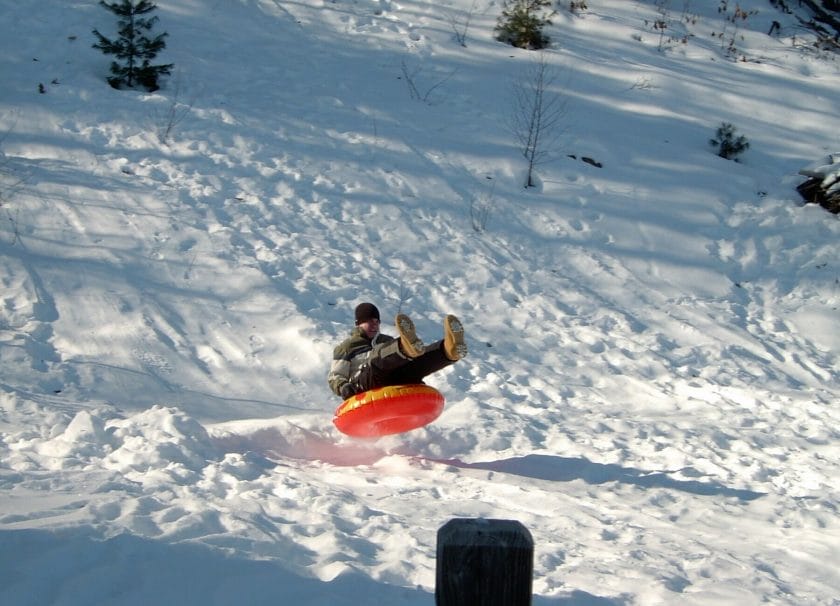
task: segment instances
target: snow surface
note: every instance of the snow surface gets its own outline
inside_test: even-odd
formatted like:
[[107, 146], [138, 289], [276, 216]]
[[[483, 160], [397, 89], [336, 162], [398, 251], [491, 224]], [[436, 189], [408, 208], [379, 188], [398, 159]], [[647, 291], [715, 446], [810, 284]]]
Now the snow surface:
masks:
[[[110, 59], [92, 49], [92, 28], [115, 32], [114, 18], [93, 0], [18, 0], [0, 3], [2, 222], [0, 229], [0, 603], [5, 605], [176, 604], [433, 604], [436, 532], [451, 517], [519, 519], [535, 537], [534, 604], [840, 604], [840, 428], [839, 218], [797, 199], [798, 170], [840, 149], [840, 61], [808, 49], [809, 33], [762, 0], [741, 0], [741, 7], [760, 11], [733, 31], [711, 2], [672, 3], [668, 31], [691, 33], [687, 43], [661, 41], [651, 26], [666, 1], [592, 0], [580, 15], [561, 8], [549, 32], [556, 44], [545, 56], [566, 111], [549, 161], [537, 168], [538, 188], [524, 189], [525, 163], [509, 130], [513, 90], [538, 56], [492, 40], [499, 2], [158, 0], [159, 30], [170, 33], [161, 61], [175, 63], [174, 76], [156, 93], [111, 90], [104, 81]], [[471, 356], [430, 380], [448, 399], [443, 416], [425, 429], [369, 442], [340, 435], [330, 421], [338, 402], [324, 383], [332, 348], [348, 332], [355, 303], [374, 300], [387, 318], [407, 310], [427, 341], [439, 338], [444, 313], [456, 313], [466, 324]], [[717, 157], [708, 142], [721, 122], [731, 122], [752, 144], [738, 163]], [[746, 61], [733, 60], [713, 34], [725, 28]], [[453, 25], [463, 24], [473, 7], [465, 48], [456, 43]], [[783, 25], [778, 37], [765, 35], [774, 19]], [[697, 20], [681, 22], [684, 6]]]

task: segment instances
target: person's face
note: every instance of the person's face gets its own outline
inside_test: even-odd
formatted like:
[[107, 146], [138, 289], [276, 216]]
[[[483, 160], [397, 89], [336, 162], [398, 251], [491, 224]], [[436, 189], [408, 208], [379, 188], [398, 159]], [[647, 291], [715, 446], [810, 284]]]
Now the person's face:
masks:
[[367, 337], [372, 339], [379, 332], [380, 328], [380, 319], [372, 318], [368, 320], [359, 324], [359, 326], [364, 333]]

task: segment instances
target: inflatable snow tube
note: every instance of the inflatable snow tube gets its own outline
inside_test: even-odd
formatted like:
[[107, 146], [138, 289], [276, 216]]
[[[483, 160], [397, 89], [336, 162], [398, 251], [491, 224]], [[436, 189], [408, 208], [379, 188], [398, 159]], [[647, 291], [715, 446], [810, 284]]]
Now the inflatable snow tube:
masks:
[[423, 384], [413, 384], [380, 387], [354, 395], [344, 401], [335, 411], [334, 424], [341, 432], [354, 437], [376, 437], [404, 432], [424, 426], [433, 421], [441, 414], [444, 406], [444, 397], [435, 389]]

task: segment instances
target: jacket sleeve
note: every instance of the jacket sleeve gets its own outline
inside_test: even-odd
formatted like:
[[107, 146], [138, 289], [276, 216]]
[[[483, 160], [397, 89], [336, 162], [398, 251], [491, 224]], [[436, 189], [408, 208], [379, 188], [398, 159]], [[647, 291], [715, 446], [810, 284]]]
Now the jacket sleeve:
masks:
[[334, 394], [340, 396], [341, 387], [349, 381], [350, 377], [350, 371], [351, 367], [350, 360], [341, 355], [333, 358], [327, 380], [330, 387]]

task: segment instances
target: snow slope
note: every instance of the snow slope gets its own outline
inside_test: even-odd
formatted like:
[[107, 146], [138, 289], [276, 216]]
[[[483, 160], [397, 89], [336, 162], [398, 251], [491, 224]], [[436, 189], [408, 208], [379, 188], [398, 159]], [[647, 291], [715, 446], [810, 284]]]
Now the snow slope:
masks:
[[[22, 0], [0, 4], [0, 196], [0, 280], [0, 601], [4, 604], [433, 604], [436, 532], [451, 517], [517, 518], [535, 536], [534, 604], [840, 604], [838, 492], [840, 367], [838, 217], [797, 201], [798, 170], [840, 149], [840, 65], [835, 55], [806, 49], [810, 36], [795, 19], [757, 0], [739, 2], [754, 13], [735, 30], [713, 3], [592, 0], [581, 14], [561, 9], [549, 31], [556, 44], [543, 56], [557, 79], [548, 92], [564, 103], [563, 120], [535, 188], [525, 189], [525, 164], [510, 129], [513, 91], [539, 55], [493, 41], [497, 2], [214, 0], [159, 0], [159, 30], [170, 33], [162, 59], [177, 69], [157, 93], [112, 90], [103, 80], [110, 60], [91, 48], [91, 30], [114, 31], [114, 18], [94, 1]], [[439, 337], [444, 313], [456, 313], [467, 327], [471, 356], [430, 380], [448, 399], [443, 416], [425, 429], [372, 441], [347, 439], [330, 424], [337, 401], [324, 382], [332, 351], [350, 327], [353, 305], [374, 300], [386, 316], [409, 311], [428, 342]], [[732, 122], [752, 145], [738, 163], [717, 157], [708, 142], [721, 122]], [[691, 37], [663, 44], [651, 25], [669, 5], [667, 31]], [[465, 47], [454, 39], [470, 17]], [[783, 26], [778, 36], [765, 35], [774, 19]]]

